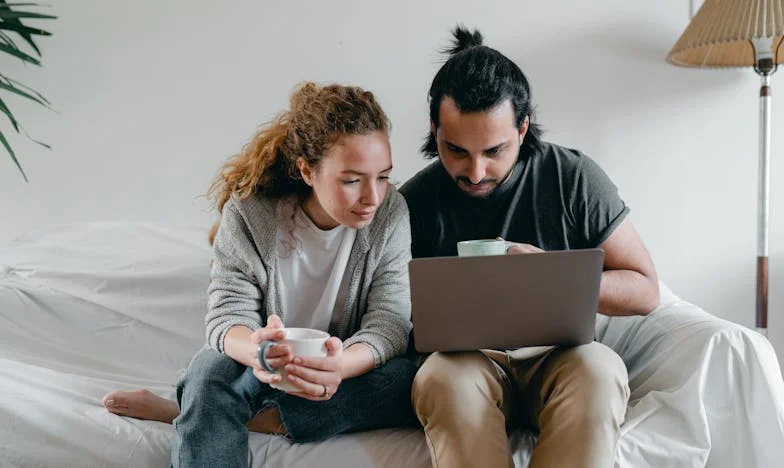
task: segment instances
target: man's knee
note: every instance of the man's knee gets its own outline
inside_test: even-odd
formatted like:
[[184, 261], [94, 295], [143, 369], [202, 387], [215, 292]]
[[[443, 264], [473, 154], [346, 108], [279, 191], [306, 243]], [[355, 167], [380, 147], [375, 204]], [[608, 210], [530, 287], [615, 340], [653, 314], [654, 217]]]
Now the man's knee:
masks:
[[415, 377], [412, 388], [412, 397], [415, 407], [424, 403], [431, 402], [436, 400], [449, 406], [452, 402], [459, 402], [463, 406], [471, 405], [472, 401], [483, 397], [499, 400], [503, 397], [502, 392], [500, 370], [492, 360], [480, 352], [466, 352], [464, 353], [435, 353], [429, 356], [420, 368]]
[[563, 350], [563, 356], [556, 372], [561, 374], [560, 379], [562, 384], [573, 388], [574, 392], [568, 392], [578, 399], [585, 410], [595, 409], [599, 412], [608, 407], [608, 403], [615, 403], [614, 407], [625, 407], [629, 397], [628, 374], [622, 359], [608, 347], [597, 342]]

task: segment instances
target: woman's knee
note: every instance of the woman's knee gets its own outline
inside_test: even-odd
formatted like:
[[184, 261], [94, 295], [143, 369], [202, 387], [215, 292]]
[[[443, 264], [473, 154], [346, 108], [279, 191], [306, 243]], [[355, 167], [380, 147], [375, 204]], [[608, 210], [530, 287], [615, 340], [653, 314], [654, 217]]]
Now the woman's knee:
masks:
[[212, 349], [204, 348], [192, 360], [185, 374], [179, 383], [177, 393], [180, 407], [184, 401], [205, 400], [210, 400], [214, 390], [226, 389], [242, 375], [246, 368], [228, 356]]

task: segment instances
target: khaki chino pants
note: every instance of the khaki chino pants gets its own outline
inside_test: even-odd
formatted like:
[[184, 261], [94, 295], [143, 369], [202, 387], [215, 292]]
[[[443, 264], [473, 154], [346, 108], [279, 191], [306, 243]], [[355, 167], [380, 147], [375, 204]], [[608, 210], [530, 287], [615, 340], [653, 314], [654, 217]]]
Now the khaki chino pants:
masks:
[[612, 350], [596, 341], [590, 344], [574, 347], [525, 348], [508, 352], [489, 350], [459, 353], [435, 353], [429, 356], [416, 375], [412, 391], [412, 404], [424, 428], [434, 468], [481, 467], [514, 467], [507, 432], [517, 428], [537, 430], [539, 437], [530, 462], [529, 468], [556, 467], [612, 467], [629, 394], [627, 370], [620, 357]]

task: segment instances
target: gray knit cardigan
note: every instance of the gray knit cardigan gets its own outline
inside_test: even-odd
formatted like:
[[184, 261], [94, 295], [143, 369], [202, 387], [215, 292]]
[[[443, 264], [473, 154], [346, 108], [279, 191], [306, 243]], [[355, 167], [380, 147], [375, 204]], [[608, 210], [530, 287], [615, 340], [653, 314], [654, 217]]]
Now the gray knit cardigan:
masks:
[[[408, 275], [411, 238], [408, 210], [403, 197], [391, 185], [385, 199], [380, 205], [370, 225], [358, 230], [341, 283], [329, 326], [329, 333], [342, 339], [345, 347], [358, 342], [369, 344], [376, 366], [406, 351], [411, 328], [410, 315], [411, 308]], [[279, 261], [275, 247], [277, 227], [281, 221], [282, 199], [256, 195], [240, 201], [232, 198], [224, 207], [219, 229], [214, 242], [206, 326], [207, 344], [214, 349], [223, 353], [225, 333], [234, 325], [246, 326], [252, 330], [264, 326], [269, 315], [278, 314], [285, 324], [286, 319], [280, 308], [278, 277], [275, 273]]]

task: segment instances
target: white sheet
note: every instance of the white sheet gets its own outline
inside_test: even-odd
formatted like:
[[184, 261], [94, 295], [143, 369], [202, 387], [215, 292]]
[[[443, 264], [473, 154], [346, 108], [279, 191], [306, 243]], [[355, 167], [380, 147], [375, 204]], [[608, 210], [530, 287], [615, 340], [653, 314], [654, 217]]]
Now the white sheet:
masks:
[[[205, 230], [136, 223], [96, 223], [61, 227], [27, 234], [8, 247], [0, 248], [0, 466], [167, 466], [172, 427], [166, 424], [122, 418], [104, 411], [100, 399], [108, 390], [144, 387], [170, 398], [179, 372], [202, 343], [209, 255]], [[662, 306], [648, 318], [600, 318], [596, 337], [619, 353], [629, 368], [632, 395], [618, 450], [616, 467], [784, 467], [784, 385], [772, 347], [759, 334], [713, 317], [664, 290]], [[252, 466], [390, 466], [429, 467], [427, 450], [421, 431], [390, 430], [343, 436], [320, 444], [291, 444], [282, 438], [251, 434]], [[515, 434], [516, 465], [526, 466], [532, 437]]]

